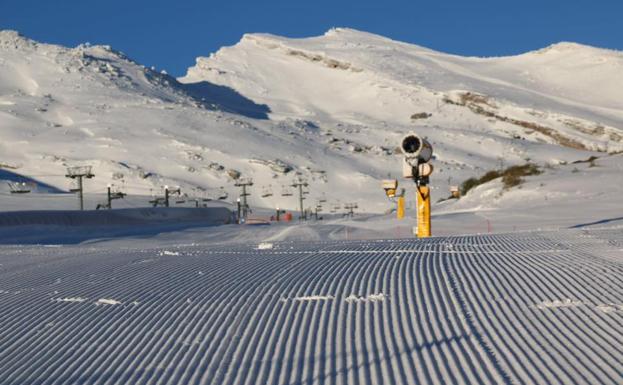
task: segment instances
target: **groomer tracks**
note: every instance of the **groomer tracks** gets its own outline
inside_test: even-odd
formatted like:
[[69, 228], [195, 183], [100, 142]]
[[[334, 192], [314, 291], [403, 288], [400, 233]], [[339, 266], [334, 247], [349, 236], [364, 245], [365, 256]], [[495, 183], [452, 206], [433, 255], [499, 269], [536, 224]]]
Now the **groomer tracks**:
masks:
[[4, 385], [51, 384], [506, 384], [623, 384], [623, 230], [610, 229], [400, 240], [305, 243], [278, 243], [270, 247], [196, 245], [127, 247], [115, 241], [68, 247], [0, 247], [0, 383]]

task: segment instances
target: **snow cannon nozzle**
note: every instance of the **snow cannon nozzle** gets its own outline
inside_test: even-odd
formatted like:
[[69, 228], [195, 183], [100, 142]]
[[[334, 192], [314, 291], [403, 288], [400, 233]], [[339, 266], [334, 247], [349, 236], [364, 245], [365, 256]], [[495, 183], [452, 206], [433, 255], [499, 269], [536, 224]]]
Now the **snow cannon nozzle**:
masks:
[[408, 154], [413, 154], [418, 152], [421, 146], [421, 143], [420, 138], [414, 135], [409, 135], [404, 138], [403, 137], [402, 146], [403, 153]]
[[410, 133], [402, 139], [400, 148], [405, 157], [407, 163], [413, 166], [417, 166], [418, 164], [428, 162], [432, 156], [432, 147], [428, 141], [414, 133]]

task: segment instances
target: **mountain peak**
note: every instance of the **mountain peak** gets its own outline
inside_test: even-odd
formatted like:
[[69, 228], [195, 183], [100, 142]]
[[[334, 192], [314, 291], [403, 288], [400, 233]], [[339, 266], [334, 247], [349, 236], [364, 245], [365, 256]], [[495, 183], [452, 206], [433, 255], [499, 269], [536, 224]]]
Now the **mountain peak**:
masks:
[[0, 42], [2, 45], [13, 44], [13, 45], [20, 44], [36, 44], [36, 42], [24, 36], [17, 31], [13, 30], [0, 30]]
[[579, 43], [566, 41], [560, 41], [562, 42], [555, 43], [541, 49], [532, 52], [540, 54], [553, 53], [576, 53], [585, 52], [590, 54], [597, 53], [608, 53], [612, 54], [623, 55], [623, 52], [615, 50], [587, 45]]
[[13, 30], [7, 30], [0, 30], [0, 41], [5, 41], [21, 39], [25, 39], [25, 37], [17, 31]]

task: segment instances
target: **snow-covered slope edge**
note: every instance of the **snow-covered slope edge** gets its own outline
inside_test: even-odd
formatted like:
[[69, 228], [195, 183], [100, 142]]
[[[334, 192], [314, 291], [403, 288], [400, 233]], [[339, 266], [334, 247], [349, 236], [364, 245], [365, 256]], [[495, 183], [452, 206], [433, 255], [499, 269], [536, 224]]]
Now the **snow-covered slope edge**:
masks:
[[[231, 86], [254, 100], [268, 104], [276, 117], [305, 115], [312, 119], [322, 119], [328, 116], [361, 124], [386, 122], [401, 125], [416, 124], [435, 127], [467, 127], [478, 125], [480, 129], [519, 136], [579, 148], [603, 151], [622, 150], [623, 133], [620, 129], [622, 121], [623, 53], [569, 43], [561, 43], [541, 50], [512, 57], [492, 58], [466, 58], [446, 54], [349, 29], [334, 29], [319, 37], [304, 39], [290, 39], [264, 34], [245, 35], [236, 46], [224, 48], [207, 58], [198, 58], [196, 66], [190, 68], [182, 81], [208, 80], [215, 83]], [[410, 117], [419, 112], [423, 121], [414, 122]]]

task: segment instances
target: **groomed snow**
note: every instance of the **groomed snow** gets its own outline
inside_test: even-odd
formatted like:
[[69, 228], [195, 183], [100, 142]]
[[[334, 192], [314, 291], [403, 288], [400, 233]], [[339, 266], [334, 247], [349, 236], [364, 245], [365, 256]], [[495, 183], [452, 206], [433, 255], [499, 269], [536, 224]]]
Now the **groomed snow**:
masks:
[[[256, 250], [256, 244], [219, 246], [202, 243], [186, 244], [136, 240], [130, 245], [117, 240], [60, 248], [0, 246], [0, 382], [4, 384], [281, 384], [594, 384], [620, 384], [623, 367], [623, 268], [621, 264], [623, 236], [620, 228], [550, 232], [448, 237], [413, 240], [294, 242], [276, 243], [273, 249]], [[166, 252], [172, 250], [180, 253], [173, 258]]]

